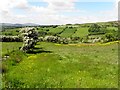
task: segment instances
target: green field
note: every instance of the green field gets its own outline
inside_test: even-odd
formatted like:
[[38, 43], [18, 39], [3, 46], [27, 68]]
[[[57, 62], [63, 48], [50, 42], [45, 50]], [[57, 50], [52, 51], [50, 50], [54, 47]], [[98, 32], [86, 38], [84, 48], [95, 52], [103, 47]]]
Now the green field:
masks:
[[76, 28], [67, 28], [58, 36], [65, 37], [72, 37], [72, 35], [76, 32]]
[[1, 33], [0, 34], [10, 36], [14, 36], [19, 35], [19, 32], [20, 28], [16, 28], [12, 29], [4, 29], [6, 30]]
[[61, 27], [57, 28], [50, 28], [49, 32], [52, 33], [58, 34], [62, 32], [64, 28], [59, 28]]
[[74, 37], [83, 37], [87, 35], [88, 35], [88, 28], [78, 28], [76, 32], [71, 36]]
[[[93, 23], [95, 24], [102, 26], [105, 26], [106, 28], [105, 33], [95, 32], [90, 33], [89, 30], [89, 29], [93, 24], [92, 22], [90, 25], [89, 23], [83, 24], [73, 25], [75, 24], [67, 25], [62, 25], [64, 26], [59, 25], [55, 27], [56, 26], [47, 26], [49, 27], [45, 26], [40, 26], [36, 27], [39, 33], [40, 38], [41, 37], [44, 37], [50, 35], [56, 36], [56, 35], [61, 37], [62, 38], [67, 38], [76, 37], [85, 38], [86, 36], [95, 37], [97, 37], [94, 35], [101, 36], [101, 38], [104, 37], [105, 34], [112, 33], [114, 37], [115, 35], [117, 38], [118, 30], [118, 29], [115, 25], [114, 27], [115, 22], [111, 22], [114, 24], [112, 24], [108, 22], [102, 22], [100, 23]], [[19, 32], [20, 28], [16, 28], [10, 29], [12, 28], [8, 28], [4, 30], [3, 30], [2, 34], [1, 32], [2, 35], [13, 36], [19, 35]], [[105, 29], [103, 28], [102, 28], [103, 30]]]
[[16, 42], [4, 43], [0, 42], [0, 46], [2, 43], [2, 54], [3, 56], [8, 53], [9, 53], [14, 50], [19, 50], [19, 46], [20, 48], [22, 46], [22, 42], [19, 42], [19, 45], [18, 42]]
[[[2, 44], [2, 57], [3, 61], [2, 62], [2, 66], [0, 63], [0, 68], [3, 72], [0, 76], [1, 77], [2, 75], [2, 87], [7, 89], [8, 88], [117, 88], [118, 86], [118, 45], [119, 41], [118, 32], [118, 27], [117, 29], [118, 22], [99, 22], [101, 23], [97, 23], [75, 24], [58, 25], [39, 26], [35, 27], [38, 32], [39, 39], [38, 42], [33, 49], [25, 53], [19, 50], [23, 43], [21, 42], [16, 42], [16, 38], [3, 37], [1, 38], [3, 42], [0, 42], [0, 46]], [[10, 36], [15, 36], [21, 33], [19, 33], [20, 28], [10, 27], [5, 27], [5, 31], [4, 29], [1, 34], [3, 35]], [[15, 42], [10, 42], [10, 40], [12, 41], [13, 40]], [[97, 43], [97, 39], [99, 39], [98, 41]], [[96, 42], [92, 42], [96, 40]], [[60, 43], [62, 44], [57, 44]]]
[[[3, 76], [3, 82], [7, 85], [3, 85], [3, 87], [25, 88], [117, 88], [118, 86], [118, 44], [116, 43], [108, 44], [110, 43], [102, 44], [66, 44], [68, 45], [51, 43], [42, 42], [38, 42], [33, 51], [30, 52], [26, 54], [15, 50], [11, 53], [10, 52], [10, 57], [8, 60], [4, 61], [3, 62], [4, 65], [7, 65], [7, 71]], [[22, 44], [20, 43], [11, 43], [7, 42], [9, 43], [2, 43], [3, 46], [2, 49], [3, 56], [6, 52], [7, 54], [7, 49], [12, 51], [12, 46], [14, 46], [16, 50]], [[15, 63], [15, 61], [19, 61], [19, 63]]]

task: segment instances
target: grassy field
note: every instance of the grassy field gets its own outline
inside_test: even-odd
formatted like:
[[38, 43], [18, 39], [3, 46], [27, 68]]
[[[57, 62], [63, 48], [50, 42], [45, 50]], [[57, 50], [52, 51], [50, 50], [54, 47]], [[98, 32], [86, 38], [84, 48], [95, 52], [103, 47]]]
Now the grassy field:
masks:
[[19, 32], [20, 28], [16, 28], [12, 29], [4, 29], [6, 30], [1, 33], [2, 35], [13, 36], [19, 35]]
[[78, 28], [76, 32], [71, 36], [74, 37], [83, 37], [87, 35], [88, 35], [88, 28]]
[[19, 42], [10, 42], [6, 43], [8, 42], [4, 43], [0, 42], [0, 45], [2, 45], [2, 54], [3, 56], [8, 53], [9, 53], [14, 50], [19, 50], [19, 46], [20, 48], [22, 46], [22, 42], [17, 43]]
[[57, 34], [62, 32], [64, 28], [59, 28], [61, 27], [57, 28], [50, 28], [49, 32], [52, 33], [53, 33]]
[[76, 32], [76, 28], [67, 28], [58, 36], [65, 37], [72, 37], [72, 35]]
[[[4, 75], [3, 81], [7, 84], [4, 86], [3, 84], [3, 87], [9, 87], [30, 88], [117, 88], [118, 86], [118, 47], [117, 43], [107, 44], [66, 44], [68, 45], [60, 44], [41, 42], [40, 42], [36, 45], [35, 49], [27, 54], [17, 51], [15, 51], [10, 54], [10, 58], [2, 63], [7, 65], [7, 71]], [[7, 53], [7, 47], [10, 51], [12, 46], [16, 47], [17, 50], [21, 43], [2, 43], [3, 45], [3, 54]], [[20, 59], [20, 63], [15, 63], [13, 62], [19, 59]]]

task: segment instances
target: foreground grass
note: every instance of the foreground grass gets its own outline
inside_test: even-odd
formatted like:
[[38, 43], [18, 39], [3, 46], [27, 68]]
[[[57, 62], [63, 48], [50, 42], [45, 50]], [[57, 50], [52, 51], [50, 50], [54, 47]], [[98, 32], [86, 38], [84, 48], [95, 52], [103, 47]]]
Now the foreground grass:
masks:
[[[25, 54], [18, 52], [13, 52], [10, 56], [9, 60], [2, 62], [6, 64], [7, 64], [8, 68], [6, 73], [4, 75], [5, 78], [3, 79], [6, 85], [4, 87], [26, 88], [117, 88], [118, 86], [118, 50], [117, 43], [115, 43], [107, 45], [66, 45], [50, 43], [40, 42], [42, 43], [38, 43], [33, 51], [27, 54]], [[16, 63], [12, 62], [14, 58], [21, 59], [19, 63]], [[16, 46], [20, 43], [14, 43]], [[7, 42], [2, 44], [7, 45]], [[4, 46], [3, 49], [5, 48]]]

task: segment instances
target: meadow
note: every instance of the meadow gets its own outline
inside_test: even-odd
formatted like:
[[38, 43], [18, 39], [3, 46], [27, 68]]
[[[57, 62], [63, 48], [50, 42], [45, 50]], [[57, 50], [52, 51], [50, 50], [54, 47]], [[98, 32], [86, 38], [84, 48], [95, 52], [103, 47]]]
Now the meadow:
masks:
[[[117, 22], [100, 22], [102, 23], [98, 23], [92, 24], [94, 23], [78, 24], [70, 24], [54, 26], [38, 26], [34, 28], [38, 31], [39, 37], [39, 38], [43, 38], [42, 39], [38, 41], [34, 48], [27, 52], [26, 53], [19, 50], [20, 47], [22, 46], [23, 42], [17, 42], [16, 39], [10, 42], [10, 38], [6, 39], [6, 37], [2, 38], [4, 42], [0, 42], [0, 46], [1, 44], [3, 46], [0, 49], [2, 56], [3, 61], [2, 62], [2, 66], [0, 63], [0, 68], [3, 72], [0, 76], [1, 77], [2, 75], [2, 88], [118, 88], [118, 45], [120, 42], [118, 37], [118, 33]], [[0, 35], [11, 36], [19, 36], [19, 32], [21, 28], [17, 28], [11, 27], [13, 28], [7, 28], [5, 27]], [[99, 42], [89, 42], [89, 40], [95, 40], [100, 38], [101, 39], [97, 41]], [[47, 35], [49, 37], [46, 39]], [[58, 39], [55, 38], [60, 38]]]
[[[10, 57], [7, 61], [3, 61], [3, 65], [5, 65], [6, 72], [3, 75], [3, 87], [10, 88], [60, 88], [117, 88], [118, 86], [118, 42], [109, 43], [101, 44], [65, 44], [61, 44], [42, 42], [38, 42], [33, 51], [26, 53], [21, 52], [18, 50], [20, 43], [12, 42], [14, 43], [8, 42], [3, 42], [2, 44], [3, 54], [7, 54], [7, 50], [4, 49], [9, 49], [10, 52], [11, 50]], [[14, 49], [9, 46], [15, 46]]]

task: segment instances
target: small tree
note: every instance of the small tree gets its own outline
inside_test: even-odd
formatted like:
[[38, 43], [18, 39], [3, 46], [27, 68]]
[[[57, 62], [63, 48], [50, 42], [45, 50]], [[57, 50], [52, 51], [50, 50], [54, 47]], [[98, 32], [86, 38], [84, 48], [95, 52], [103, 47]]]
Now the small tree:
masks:
[[38, 40], [38, 33], [35, 28], [31, 27], [33, 28], [24, 28], [20, 31], [21, 33], [21, 35], [23, 39], [23, 46], [19, 49], [25, 52], [30, 51], [28, 50], [33, 49], [36, 44]]
[[107, 28], [105, 26], [101, 26], [97, 24], [92, 24], [88, 30], [89, 34], [91, 35], [104, 34], [106, 33]]

